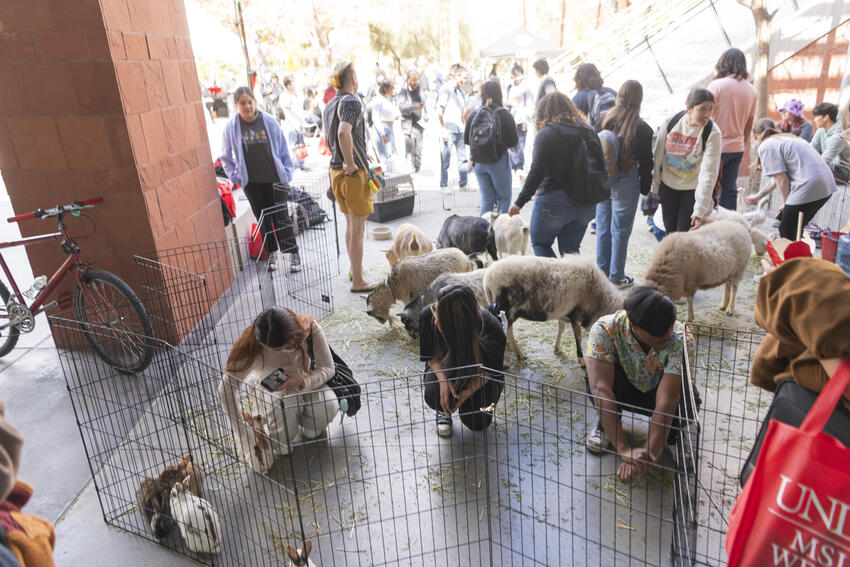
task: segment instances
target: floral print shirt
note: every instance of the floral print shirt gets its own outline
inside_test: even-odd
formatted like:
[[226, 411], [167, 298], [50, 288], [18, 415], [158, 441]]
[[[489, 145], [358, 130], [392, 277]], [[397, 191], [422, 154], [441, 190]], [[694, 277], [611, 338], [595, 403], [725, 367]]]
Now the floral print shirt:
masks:
[[683, 370], [683, 353], [684, 339], [687, 334], [689, 356], [693, 356], [693, 339], [682, 323], [676, 321], [670, 343], [665, 349], [658, 351], [652, 349], [646, 353], [632, 334], [625, 310], [621, 310], [613, 314], [601, 317], [591, 328], [586, 357], [620, 365], [630, 383], [644, 393], [656, 389], [664, 374], [681, 375]]

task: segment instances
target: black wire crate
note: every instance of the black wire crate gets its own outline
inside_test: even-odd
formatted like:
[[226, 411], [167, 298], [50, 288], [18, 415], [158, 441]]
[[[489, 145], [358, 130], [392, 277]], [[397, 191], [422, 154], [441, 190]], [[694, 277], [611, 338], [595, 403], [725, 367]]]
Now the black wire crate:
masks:
[[[276, 396], [261, 388], [222, 381], [221, 359], [156, 341], [154, 361], [144, 372], [131, 376], [119, 375], [85, 348], [60, 349], [61, 361], [106, 522], [210, 565], [279, 565], [286, 561], [286, 546], [302, 547], [310, 539], [315, 565], [570, 565], [724, 565], [723, 542], [730, 508], [738, 492], [737, 476], [771, 396], [748, 385], [747, 374], [760, 334], [692, 326], [696, 351], [690, 362], [693, 388], [687, 387], [679, 409], [678, 441], [643, 478], [628, 486], [615, 477], [620, 458], [610, 450], [598, 455], [586, 451], [585, 436], [598, 419], [591, 395], [507, 373], [489, 428], [479, 433], [463, 427], [456, 415], [451, 439], [437, 436], [434, 411], [425, 406], [421, 373], [380, 380], [360, 374], [362, 407], [357, 416], [340, 418], [333, 393]], [[182, 460], [186, 477], [203, 470], [203, 497], [219, 518], [217, 553], [195, 553], [177, 526], [156, 536], [137, 496], [143, 483], [168, 490], [156, 483], [167, 468], [176, 469]], [[646, 439], [650, 418], [627, 409], [621, 413], [624, 429], [635, 444]], [[331, 419], [324, 434], [307, 437], [304, 423], [287, 421], [308, 411]], [[68, 338], [60, 344], [81, 345], [79, 323], [52, 317], [54, 331]], [[224, 412], [221, 401], [232, 393], [235, 411]]]
[[292, 273], [284, 261], [277, 271], [268, 271], [268, 260], [251, 258], [251, 244], [248, 238], [231, 239], [165, 250], [155, 254], [134, 257], [140, 281], [140, 296], [150, 316], [156, 337], [190, 352], [219, 343], [231, 345], [242, 331], [263, 309], [273, 306], [282, 306], [320, 318], [333, 312], [332, 279], [335, 275], [328, 235], [325, 231], [312, 229], [297, 237], [303, 269]]

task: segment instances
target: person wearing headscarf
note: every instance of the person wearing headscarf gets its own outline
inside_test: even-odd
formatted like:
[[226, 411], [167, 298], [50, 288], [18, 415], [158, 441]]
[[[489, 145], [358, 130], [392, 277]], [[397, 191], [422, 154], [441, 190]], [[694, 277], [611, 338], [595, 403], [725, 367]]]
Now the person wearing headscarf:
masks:
[[[807, 389], [820, 392], [842, 360], [850, 357], [850, 278], [835, 264], [815, 258], [794, 258], [773, 269], [766, 266], [767, 273], [759, 282], [754, 313], [756, 323], [767, 332], [755, 355], [749, 380], [755, 385], [773, 392], [779, 382], [791, 379]], [[850, 409], [850, 391], [846, 391], [843, 402]]]

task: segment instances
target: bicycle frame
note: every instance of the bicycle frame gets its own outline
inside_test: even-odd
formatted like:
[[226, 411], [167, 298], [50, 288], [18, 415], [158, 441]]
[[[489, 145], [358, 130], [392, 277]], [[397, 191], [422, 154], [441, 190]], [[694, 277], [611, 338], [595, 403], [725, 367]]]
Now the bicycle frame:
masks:
[[[64, 279], [67, 274], [75, 267], [86, 265], [80, 255], [77, 247], [67, 230], [62, 225], [62, 229], [58, 232], [20, 239], [13, 241], [0, 243], [0, 250], [13, 247], [29, 245], [53, 241], [67, 242], [74, 245], [70, 250], [66, 259], [49, 279], [46, 285], [33, 300], [31, 304], [27, 305], [25, 297], [19, 288], [4, 258], [0, 252], [0, 265], [12, 288], [12, 292], [19, 302], [30, 310], [34, 315], [39, 313], [46, 300]], [[80, 279], [80, 270], [76, 274], [77, 282], [85, 292], [85, 286], [82, 286]]]

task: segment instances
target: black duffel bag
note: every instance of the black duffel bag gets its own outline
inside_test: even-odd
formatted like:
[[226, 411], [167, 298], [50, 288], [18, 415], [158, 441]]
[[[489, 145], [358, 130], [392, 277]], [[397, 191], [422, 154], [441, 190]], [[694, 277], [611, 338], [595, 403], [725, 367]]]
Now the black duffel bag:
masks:
[[[739, 479], [742, 488], [753, 471], [769, 424], [771, 419], [799, 428], [818, 397], [818, 393], [801, 386], [792, 380], [784, 380], [778, 384], [773, 400], [763, 421], [753, 448], [741, 471]], [[846, 446], [850, 448], [850, 413], [845, 406], [839, 403], [836, 407], [823, 430], [823, 432], [837, 439]]]

